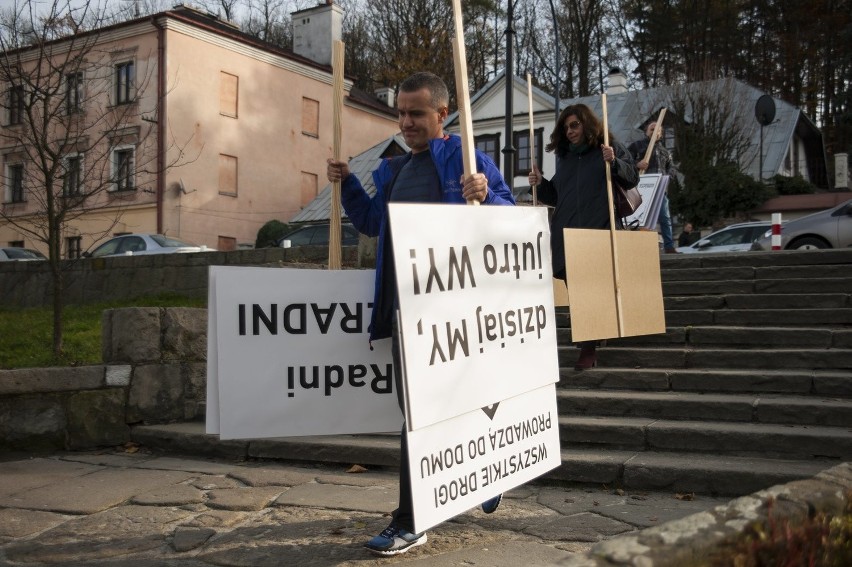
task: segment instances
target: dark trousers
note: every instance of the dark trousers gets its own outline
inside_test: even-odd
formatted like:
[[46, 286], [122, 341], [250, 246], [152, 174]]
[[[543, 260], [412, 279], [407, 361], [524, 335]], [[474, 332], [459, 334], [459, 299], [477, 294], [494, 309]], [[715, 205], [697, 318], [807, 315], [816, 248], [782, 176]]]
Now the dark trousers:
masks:
[[[411, 481], [407, 447], [407, 428], [404, 422], [401, 433], [399, 480], [399, 492], [398, 507], [392, 514], [393, 522], [399, 527], [413, 533], [413, 502], [411, 488]], [[402, 392], [402, 370], [400, 349], [402, 344], [399, 339], [398, 322], [395, 313], [393, 322], [392, 339], [392, 349], [394, 380], [399, 405], [404, 416], [404, 398]]]

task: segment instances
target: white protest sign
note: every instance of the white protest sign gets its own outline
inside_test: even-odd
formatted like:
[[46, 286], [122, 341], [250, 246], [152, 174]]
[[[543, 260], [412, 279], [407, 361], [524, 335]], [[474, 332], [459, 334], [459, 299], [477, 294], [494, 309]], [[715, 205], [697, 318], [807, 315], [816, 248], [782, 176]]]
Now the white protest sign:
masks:
[[[208, 392], [208, 411], [218, 409], [218, 431], [222, 439], [257, 438], [288, 436], [396, 432], [402, 424], [393, 378], [390, 339], [374, 342], [371, 351], [367, 331], [371, 315], [375, 271], [362, 270], [337, 271], [231, 267], [211, 267], [210, 330], [215, 333], [208, 358], [208, 383], [219, 388]], [[207, 424], [215, 424], [216, 418], [210, 417]]]
[[483, 408], [408, 433], [408, 455], [411, 474], [415, 532], [421, 532], [480, 504], [486, 500], [531, 480], [561, 465], [561, 454], [555, 384], [550, 384], [499, 403], [491, 418]]
[[660, 211], [668, 182], [669, 177], [658, 174], [644, 174], [639, 177], [637, 188], [642, 197], [642, 202], [634, 213], [625, 219], [629, 228], [643, 228], [649, 230], [653, 230], [657, 224]]
[[549, 228], [545, 208], [496, 206], [470, 207], [451, 205], [390, 203], [389, 208], [400, 309], [400, 324], [405, 372], [408, 430], [415, 430], [559, 381]]

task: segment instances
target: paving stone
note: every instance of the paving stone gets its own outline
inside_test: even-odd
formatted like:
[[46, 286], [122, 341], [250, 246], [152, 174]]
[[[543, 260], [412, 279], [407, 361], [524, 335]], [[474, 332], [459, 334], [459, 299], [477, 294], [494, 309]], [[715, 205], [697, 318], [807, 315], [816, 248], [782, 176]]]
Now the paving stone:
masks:
[[265, 468], [245, 467], [237, 468], [228, 473], [231, 477], [249, 486], [257, 487], [280, 486], [284, 487], [289, 486], [293, 486], [313, 481], [316, 476], [316, 471], [311, 469], [288, 467], [280, 467], [270, 466]]
[[316, 506], [324, 508], [337, 508], [380, 513], [389, 512], [397, 507], [398, 499], [398, 488], [385, 486], [359, 487], [311, 483], [296, 486], [285, 490], [275, 501], [275, 506]]
[[398, 472], [376, 471], [367, 471], [362, 473], [334, 474], [325, 474], [316, 477], [316, 482], [322, 484], [334, 484], [352, 486], [368, 487], [373, 486], [381, 486], [396, 487], [398, 484]]
[[77, 477], [84, 476], [103, 469], [102, 467], [79, 463], [67, 462], [56, 459], [35, 458], [26, 460], [0, 463], [0, 478], [4, 479], [0, 484], [0, 501], [6, 500], [1, 497], [13, 494], [22, 493], [39, 487], [66, 482]]
[[217, 532], [210, 528], [177, 527], [175, 531], [173, 536], [172, 545], [175, 550], [179, 552], [183, 552], [195, 549], [201, 546]]
[[163, 546], [167, 534], [172, 531], [171, 525], [190, 513], [172, 508], [122, 506], [110, 510], [68, 521], [31, 539], [7, 546], [5, 556], [8, 560], [29, 564], [83, 565], [90, 561], [127, 557], [137, 553], [155, 550]]
[[17, 509], [10, 508], [0, 509], [0, 537], [9, 538], [19, 538], [40, 532], [60, 524], [67, 520], [67, 517], [56, 513]]
[[263, 509], [273, 501], [284, 489], [280, 487], [243, 487], [243, 488], [211, 490], [208, 494], [207, 506], [211, 508], [222, 509], [236, 511], [255, 511]]
[[193, 486], [183, 484], [179, 484], [154, 490], [150, 492], [135, 495], [131, 500], [133, 504], [153, 506], [183, 506], [189, 504], [201, 503], [205, 500], [204, 496], [204, 492]]
[[217, 461], [171, 457], [158, 457], [146, 461], [138, 465], [139, 468], [146, 469], [155, 469], [194, 472], [216, 475], [227, 474], [244, 467], [236, 464], [231, 465]]
[[181, 522], [181, 525], [188, 527], [201, 527], [220, 528], [233, 526], [244, 521], [249, 515], [245, 512], [236, 512], [224, 510], [213, 510], [203, 509], [200, 513]]
[[122, 503], [136, 495], [163, 487], [177, 484], [189, 478], [190, 473], [174, 471], [148, 471], [132, 469], [101, 469], [84, 476], [76, 476], [43, 486], [16, 493], [9, 496], [0, 496], [0, 506], [45, 510], [74, 514], [90, 514], [104, 510]]
[[239, 487], [240, 483], [237, 481], [224, 475], [203, 475], [190, 481], [191, 485], [200, 490], [226, 489]]
[[597, 542], [607, 537], [635, 531], [635, 527], [623, 522], [615, 520], [590, 512], [583, 512], [569, 516], [560, 516], [526, 529], [524, 532], [550, 541], [578, 541]]

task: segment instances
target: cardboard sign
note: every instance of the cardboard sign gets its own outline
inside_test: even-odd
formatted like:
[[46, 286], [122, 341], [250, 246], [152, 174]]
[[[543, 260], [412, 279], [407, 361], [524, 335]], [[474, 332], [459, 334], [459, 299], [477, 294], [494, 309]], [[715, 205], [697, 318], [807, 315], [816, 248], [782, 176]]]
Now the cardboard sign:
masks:
[[555, 384], [551, 384], [498, 403], [497, 407], [479, 409], [408, 433], [408, 455], [411, 474], [415, 532], [420, 532], [480, 504], [486, 500], [531, 480], [561, 465], [561, 453]]
[[407, 429], [415, 430], [556, 382], [559, 376], [548, 222], [545, 209], [495, 206], [471, 207], [452, 205], [390, 203], [389, 207], [400, 308], [400, 323], [407, 394]]
[[398, 432], [403, 422], [394, 387], [390, 339], [374, 342], [371, 351], [367, 331], [371, 314], [375, 272], [364, 270], [335, 271], [211, 266], [208, 311], [208, 344], [207, 433], [219, 433], [222, 439], [259, 438], [289, 436]]
[[[569, 297], [572, 341], [581, 341], [661, 333], [666, 331], [657, 236], [656, 232], [634, 231], [615, 231], [613, 247], [613, 234], [610, 230], [564, 229], [566, 268]], [[616, 294], [616, 285], [621, 292]]]

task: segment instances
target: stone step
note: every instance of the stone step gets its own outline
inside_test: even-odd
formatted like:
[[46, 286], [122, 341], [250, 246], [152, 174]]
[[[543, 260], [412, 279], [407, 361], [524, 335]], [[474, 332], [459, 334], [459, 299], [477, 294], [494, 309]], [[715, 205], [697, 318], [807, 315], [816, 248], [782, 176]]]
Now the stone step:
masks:
[[707, 281], [662, 281], [663, 296], [711, 295], [756, 293], [761, 294], [803, 294], [826, 293], [852, 293], [852, 278], [845, 277], [835, 278], [803, 279], [731, 280]]
[[723, 369], [695, 369], [599, 367], [577, 372], [571, 368], [561, 369], [558, 387], [562, 389], [590, 389], [720, 393], [789, 394], [839, 398], [852, 398], [852, 374], [847, 369], [838, 371], [802, 369], [771, 370]]
[[664, 420], [642, 417], [581, 416], [577, 417], [560, 417], [560, 434], [563, 447], [605, 447], [615, 449], [643, 451], [670, 451], [781, 458], [827, 458], [845, 460], [852, 458], [852, 429], [839, 427], [767, 424], [732, 422]]
[[[847, 370], [852, 368], [852, 349], [807, 349], [785, 348], [774, 349], [764, 348], [737, 349], [727, 348], [681, 348], [663, 347], [655, 348], [607, 346], [598, 350], [597, 360], [599, 366], [606, 367], [639, 368], [746, 369], [801, 369], [824, 370]], [[576, 362], [579, 350], [571, 346], [559, 346], [558, 351], [559, 363], [560, 367], [572, 368]]]
[[742, 326], [746, 325], [781, 326], [852, 325], [852, 308], [832, 308], [830, 309], [705, 309], [683, 310], [666, 310], [665, 317], [667, 325], [672, 326], [688, 325], [693, 326], [722, 325]]
[[663, 283], [682, 281], [713, 281], [736, 280], [764, 280], [801, 279], [805, 280], [848, 277], [849, 265], [830, 265], [770, 266], [752, 266], [748, 265], [727, 267], [667, 269], [660, 270]]
[[670, 392], [597, 391], [560, 389], [556, 395], [560, 415], [575, 416], [645, 417], [668, 420], [683, 420], [732, 421], [768, 424], [814, 425], [852, 428], [852, 399], [766, 394], [708, 394], [688, 392]]
[[638, 452], [600, 449], [594, 450], [574, 448], [562, 451], [562, 467], [548, 473], [548, 478], [570, 482], [588, 483], [628, 489], [667, 490], [677, 493], [692, 493], [710, 495], [743, 496], [772, 485], [809, 477], [838, 463], [838, 461], [821, 459], [805, 460], [778, 459], [687, 453], [648, 451]]
[[754, 267], [791, 267], [837, 265], [852, 265], [852, 249], [839, 249], [818, 250], [810, 251], [774, 251], [738, 253], [712, 253], [665, 255], [660, 256], [661, 269], [665, 271], [671, 269], [700, 268], [719, 268], [749, 266]]
[[664, 305], [666, 310], [721, 309], [727, 308], [734, 309], [807, 309], [830, 308], [847, 308], [852, 307], [852, 294], [834, 293], [817, 294], [735, 294], [704, 296], [676, 296], [664, 297]]
[[[605, 448], [595, 449], [572, 447], [561, 451], [562, 465], [547, 474], [542, 479], [561, 482], [602, 484], [629, 489], [655, 489], [689, 493], [735, 496], [747, 494], [771, 485], [809, 477], [837, 463], [835, 460], [819, 459], [800, 460], [659, 451], [629, 451]], [[367, 467], [398, 467], [400, 455], [398, 435], [351, 435], [220, 441], [217, 436], [204, 434], [204, 426], [200, 421], [160, 425], [139, 425], [132, 428], [132, 440], [148, 448], [183, 455], [215, 456], [237, 459], [273, 459], [294, 462], [357, 464]]]
[[[634, 336], [607, 340], [607, 344], [613, 346], [625, 346], [654, 345], [665, 346], [688, 345], [696, 347], [715, 346], [764, 347], [792, 347], [825, 349], [830, 348], [852, 348], [852, 329], [843, 329], [820, 327], [754, 327], [732, 326], [699, 326], [697, 327], [668, 327], [666, 333]], [[570, 328], [557, 328], [557, 340], [559, 344], [567, 346], [572, 342]]]

